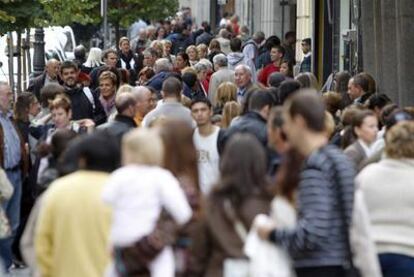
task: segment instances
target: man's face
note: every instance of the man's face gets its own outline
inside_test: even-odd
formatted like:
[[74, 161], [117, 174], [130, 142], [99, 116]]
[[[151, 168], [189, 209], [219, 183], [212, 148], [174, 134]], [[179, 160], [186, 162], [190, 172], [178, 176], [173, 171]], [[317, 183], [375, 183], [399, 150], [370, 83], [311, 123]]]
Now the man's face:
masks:
[[249, 84], [251, 76], [250, 75], [244, 68], [237, 68], [235, 71], [235, 82], [237, 86], [237, 87], [242, 88], [246, 87]]
[[274, 62], [278, 61], [280, 60], [282, 56], [278, 49], [276, 48], [272, 48], [270, 53], [271, 61]]
[[143, 116], [144, 116], [150, 112], [155, 106], [154, 104], [154, 100], [150, 91], [149, 90], [145, 92], [141, 99], [138, 99], [136, 106], [137, 111]]
[[145, 66], [153, 67], [155, 63], [155, 59], [153, 58], [151, 54], [146, 53], [145, 55], [144, 53], [144, 57], [143, 64]]
[[348, 93], [351, 99], [354, 100], [361, 96], [362, 95], [362, 91], [359, 87], [355, 85], [352, 78], [351, 78], [348, 83]]
[[62, 70], [62, 76], [61, 76], [63, 81], [66, 86], [71, 87], [75, 86], [77, 82], [78, 75], [78, 71], [74, 68], [66, 68]]
[[9, 85], [0, 85], [0, 108], [3, 112], [7, 112], [9, 110], [12, 97], [13, 97], [13, 94], [11, 89]]
[[51, 61], [47, 64], [46, 68], [46, 72], [50, 79], [56, 79], [57, 76], [59, 71], [59, 65], [60, 65], [58, 61]]
[[210, 109], [206, 103], [200, 102], [199, 103], [195, 103], [191, 108], [192, 116], [193, 118], [196, 122], [199, 127], [210, 123], [212, 121], [210, 121], [213, 114], [212, 110]]
[[306, 54], [309, 52], [310, 52], [310, 45], [303, 41], [302, 41], [301, 45], [303, 53]]
[[118, 61], [118, 56], [114, 53], [109, 53], [107, 56], [107, 57], [104, 62], [105, 62], [107, 66], [115, 68], [116, 67], [117, 59]]

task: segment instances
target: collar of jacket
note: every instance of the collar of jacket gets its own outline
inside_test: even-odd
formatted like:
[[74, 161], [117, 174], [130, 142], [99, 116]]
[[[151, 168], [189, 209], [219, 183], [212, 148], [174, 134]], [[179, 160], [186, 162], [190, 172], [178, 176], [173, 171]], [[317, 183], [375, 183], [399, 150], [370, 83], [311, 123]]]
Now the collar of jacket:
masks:
[[137, 127], [137, 125], [133, 118], [120, 114], [117, 114], [114, 119], [115, 121], [122, 122], [128, 125], [133, 127]]
[[250, 111], [246, 113], [243, 117], [251, 119], [255, 119], [263, 122], [266, 123], [267, 121], [259, 112], [255, 111]]

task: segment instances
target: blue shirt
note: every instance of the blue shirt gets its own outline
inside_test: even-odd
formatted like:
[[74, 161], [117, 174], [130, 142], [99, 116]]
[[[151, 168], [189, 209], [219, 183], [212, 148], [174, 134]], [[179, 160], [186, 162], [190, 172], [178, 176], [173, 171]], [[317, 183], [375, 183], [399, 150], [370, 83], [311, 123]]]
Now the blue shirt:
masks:
[[9, 169], [19, 165], [21, 158], [21, 145], [20, 138], [10, 118], [10, 114], [5, 114], [0, 111], [0, 123], [3, 130], [4, 136], [3, 142], [4, 148], [4, 168]]
[[240, 88], [242, 89], [238, 89], [237, 94], [237, 101], [239, 104], [243, 104], [244, 102], [245, 95], [246, 91], [246, 88]]

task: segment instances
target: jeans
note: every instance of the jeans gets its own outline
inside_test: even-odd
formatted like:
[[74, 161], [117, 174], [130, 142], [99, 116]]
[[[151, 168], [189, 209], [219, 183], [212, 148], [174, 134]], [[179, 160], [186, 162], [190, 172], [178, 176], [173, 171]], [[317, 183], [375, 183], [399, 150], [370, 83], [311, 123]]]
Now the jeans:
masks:
[[3, 207], [9, 220], [10, 225], [12, 230], [12, 235], [8, 238], [0, 240], [0, 255], [3, 260], [5, 268], [8, 269], [12, 264], [12, 257], [13, 259], [12, 250], [12, 244], [17, 230], [20, 222], [20, 207], [21, 203], [22, 185], [21, 172], [18, 168], [18, 170], [5, 170], [6, 174], [9, 180], [13, 186], [14, 190], [13, 194], [10, 200], [4, 202]]
[[379, 257], [382, 272], [384, 277], [410, 277], [414, 276], [414, 257], [398, 254], [384, 253], [386, 254], [380, 254]]

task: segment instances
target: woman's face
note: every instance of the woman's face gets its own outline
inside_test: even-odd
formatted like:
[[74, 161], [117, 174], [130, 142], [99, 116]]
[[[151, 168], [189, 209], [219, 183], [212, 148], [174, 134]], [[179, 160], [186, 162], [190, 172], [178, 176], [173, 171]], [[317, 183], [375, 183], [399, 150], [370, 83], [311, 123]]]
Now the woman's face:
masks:
[[190, 48], [192, 49], [189, 49], [187, 54], [188, 54], [190, 60], [193, 61], [197, 59], [197, 53], [195, 49], [194, 48]]
[[164, 38], [166, 33], [165, 29], [164, 28], [160, 28], [158, 32], [158, 37], [160, 38]]
[[125, 40], [121, 43], [120, 47], [122, 52], [126, 53], [129, 52], [130, 48], [130, 44], [129, 41]]
[[289, 74], [289, 68], [287, 63], [282, 63], [280, 67], [280, 74], [281, 72], [284, 76], [288, 76]]
[[376, 117], [374, 116], [367, 116], [363, 121], [362, 125], [359, 127], [355, 127], [355, 131], [359, 139], [360, 139], [369, 145], [376, 141], [378, 130], [378, 121]]
[[198, 74], [198, 80], [200, 81], [204, 81], [207, 77], [207, 71], [205, 70], [201, 70]]
[[54, 109], [51, 111], [52, 115], [52, 119], [57, 129], [62, 129], [68, 127], [70, 123], [71, 117], [71, 111], [67, 112], [67, 111], [60, 107], [55, 109]]
[[35, 97], [33, 101], [30, 105], [29, 108], [29, 115], [36, 116], [38, 115], [41, 109], [40, 105], [37, 99]]
[[100, 92], [104, 99], [110, 99], [115, 93], [115, 86], [112, 81], [113, 80], [107, 79], [102, 79], [104, 80], [100, 80], [99, 84]]
[[171, 51], [171, 45], [169, 43], [165, 43], [164, 46], [164, 51], [165, 55], [170, 55]]
[[206, 58], [207, 54], [207, 53], [206, 49], [202, 48], [200, 48], [198, 54], [199, 52], [199, 57], [200, 59], [205, 58]]
[[185, 61], [182, 56], [178, 55], [176, 58], [176, 66], [178, 69], [182, 69], [185, 68], [186, 64], [185, 66]]

